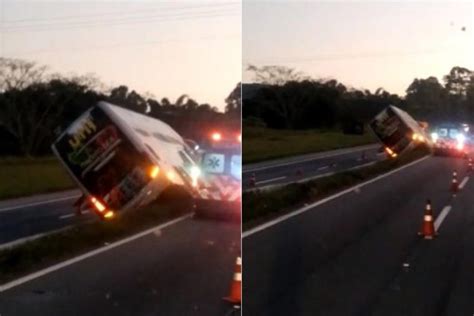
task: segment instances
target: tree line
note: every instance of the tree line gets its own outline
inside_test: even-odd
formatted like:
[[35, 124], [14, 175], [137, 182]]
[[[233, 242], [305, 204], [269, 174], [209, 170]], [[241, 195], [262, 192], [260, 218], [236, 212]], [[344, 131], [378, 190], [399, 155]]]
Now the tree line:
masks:
[[425, 79], [415, 79], [408, 87], [404, 96], [397, 95], [380, 88], [373, 92], [348, 87], [334, 79], [326, 80], [315, 80], [290, 68], [279, 66], [267, 66], [259, 67], [251, 65], [247, 69], [254, 73], [254, 84], [243, 84], [242, 99], [243, 104], [242, 111], [245, 126], [262, 126], [278, 129], [298, 129], [341, 128], [347, 132], [360, 131], [360, 127], [368, 123], [373, 116], [388, 105], [395, 105], [405, 110], [417, 119], [434, 123], [460, 121], [474, 123], [474, 72], [466, 68], [456, 66], [444, 77], [442, 82], [432, 76]]
[[236, 85], [225, 101], [225, 112], [219, 112], [217, 108], [206, 103], [201, 104], [185, 93], [173, 102], [167, 98], [157, 99], [149, 93], [142, 94], [124, 85], [107, 89], [96, 76], [90, 74], [79, 76], [64, 76], [60, 74], [49, 73], [47, 67], [28, 61], [16, 59], [0, 58], [0, 155], [21, 155], [30, 156], [47, 155], [51, 153], [50, 146], [59, 133], [67, 127], [82, 113], [99, 101], [107, 101], [134, 111], [148, 115], [165, 121], [177, 130], [184, 137], [196, 140], [206, 137], [210, 129], [217, 128], [240, 128], [240, 113], [241, 109], [240, 96], [240, 83]]

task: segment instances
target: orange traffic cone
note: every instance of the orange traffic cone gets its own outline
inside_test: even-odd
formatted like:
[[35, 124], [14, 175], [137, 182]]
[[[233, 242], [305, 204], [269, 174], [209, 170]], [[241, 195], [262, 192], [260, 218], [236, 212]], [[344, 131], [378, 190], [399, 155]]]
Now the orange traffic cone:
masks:
[[252, 187], [254, 187], [256, 184], [256, 178], [255, 173], [252, 173], [252, 174], [249, 181], [249, 185]]
[[458, 172], [454, 171], [452, 177], [451, 187], [451, 191], [455, 196], [459, 189], [457, 178], [457, 173]]
[[229, 296], [222, 298], [225, 300], [234, 304], [241, 304], [241, 284], [242, 278], [241, 261], [241, 257], [237, 257], [234, 276], [231, 284]]
[[431, 201], [427, 200], [425, 209], [424, 214], [423, 222], [421, 230], [422, 231], [418, 233], [425, 238], [423, 239], [432, 239], [434, 238], [436, 234], [434, 226], [433, 215], [431, 205]]
[[473, 164], [472, 159], [470, 156], [468, 159], [468, 171], [471, 172], [473, 171]]

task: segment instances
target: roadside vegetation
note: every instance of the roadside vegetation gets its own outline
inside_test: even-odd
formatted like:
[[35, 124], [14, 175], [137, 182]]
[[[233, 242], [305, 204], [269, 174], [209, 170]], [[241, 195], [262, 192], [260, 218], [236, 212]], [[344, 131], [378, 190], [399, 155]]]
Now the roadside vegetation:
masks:
[[296, 209], [302, 206], [316, 201], [349, 187], [370, 179], [427, 155], [429, 151], [426, 147], [421, 147], [395, 160], [385, 160], [363, 168], [343, 172], [330, 176], [309, 181], [302, 183], [295, 183], [273, 190], [267, 190], [247, 192], [243, 192], [243, 213], [242, 218], [244, 230]]
[[16, 278], [52, 265], [59, 262], [109, 244], [121, 239], [183, 215], [191, 210], [191, 200], [184, 192], [177, 190], [169, 190], [154, 203], [142, 209], [127, 213], [112, 220], [104, 222], [97, 220], [75, 226], [67, 230], [51, 234], [29, 242], [10, 248], [0, 250], [0, 285]]
[[39, 158], [17, 158], [5, 158], [0, 160], [0, 200], [4, 199], [63, 190], [76, 187], [64, 168], [57, 159], [53, 157]]
[[345, 134], [338, 130], [279, 130], [260, 127], [243, 127], [243, 134], [244, 139], [243, 146], [243, 164], [297, 155], [324, 151], [368, 144], [376, 142], [375, 136], [368, 132], [362, 135]]

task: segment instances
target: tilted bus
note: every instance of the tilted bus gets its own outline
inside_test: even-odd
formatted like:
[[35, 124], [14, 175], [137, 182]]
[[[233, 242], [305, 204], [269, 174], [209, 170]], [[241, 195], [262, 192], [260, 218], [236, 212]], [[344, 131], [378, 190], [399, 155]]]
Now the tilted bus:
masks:
[[383, 145], [385, 151], [390, 157], [394, 158], [406, 151], [422, 143], [431, 146], [431, 142], [424, 130], [416, 120], [411, 117], [408, 113], [394, 106], [389, 106], [377, 114], [370, 124], [372, 130], [376, 136]]
[[59, 137], [52, 146], [53, 151], [66, 168], [81, 190], [87, 202], [93, 206], [93, 211], [103, 219], [112, 218], [115, 214], [147, 204], [172, 184], [181, 186], [193, 193], [199, 175], [199, 168], [193, 157], [193, 150], [186, 145], [182, 137], [167, 124], [157, 119], [104, 102], [99, 102], [76, 119]]

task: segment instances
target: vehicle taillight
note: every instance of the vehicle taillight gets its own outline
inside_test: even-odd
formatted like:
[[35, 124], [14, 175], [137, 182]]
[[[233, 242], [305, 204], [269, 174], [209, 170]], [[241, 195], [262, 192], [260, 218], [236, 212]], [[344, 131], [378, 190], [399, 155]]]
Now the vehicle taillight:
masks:
[[220, 141], [222, 139], [222, 135], [220, 133], [216, 132], [215, 132], [213, 133], [212, 133], [211, 137], [213, 141]]
[[157, 166], [153, 166], [150, 171], [149, 174], [149, 175], [152, 179], [157, 178], [155, 177], [159, 174], [160, 168]]
[[393, 158], [396, 158], [397, 156], [397, 154], [392, 150], [388, 147], [385, 147], [385, 151]]
[[106, 213], [105, 212], [104, 218], [109, 219], [114, 217], [114, 212], [110, 210]]
[[94, 197], [92, 197], [91, 200], [92, 203], [97, 210], [102, 213], [102, 212], [106, 210], [106, 207], [99, 201]]

